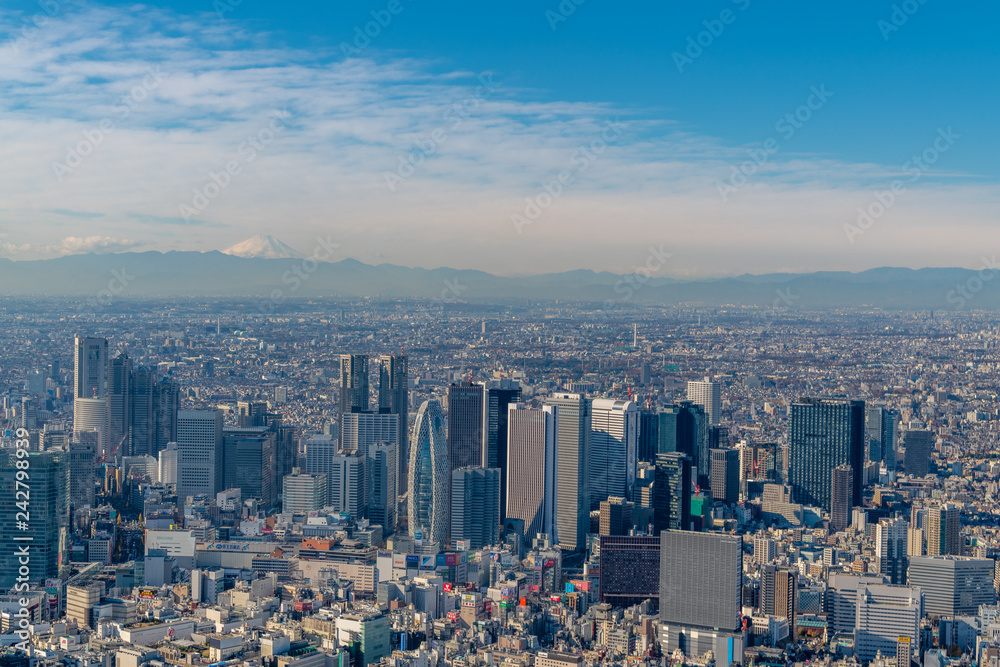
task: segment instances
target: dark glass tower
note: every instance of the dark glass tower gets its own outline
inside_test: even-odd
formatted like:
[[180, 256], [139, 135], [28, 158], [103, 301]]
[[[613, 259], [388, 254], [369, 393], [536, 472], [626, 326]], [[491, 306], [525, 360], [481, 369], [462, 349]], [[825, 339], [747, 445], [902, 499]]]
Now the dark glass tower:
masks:
[[865, 401], [832, 400], [809, 398], [793, 404], [791, 408], [789, 478], [794, 502], [819, 507], [831, 511], [832, 507], [832, 474], [834, 469], [845, 464], [852, 467], [851, 500], [852, 506], [860, 506], [862, 493], [861, 474], [864, 462]]
[[698, 472], [698, 483], [708, 487], [710, 474], [710, 446], [708, 416], [703, 407], [690, 401], [682, 401], [678, 404], [665, 406], [659, 413], [659, 446], [658, 453], [679, 452], [691, 457], [693, 466]]
[[688, 530], [691, 522], [691, 459], [680, 452], [658, 454], [655, 466], [654, 493], [653, 501], [654, 515], [654, 531], [657, 535], [663, 530]]
[[465, 381], [450, 385], [448, 395], [448, 457], [450, 468], [449, 473], [460, 468], [480, 466], [482, 462], [483, 432], [483, 410], [484, 388], [482, 384]]
[[508, 423], [508, 405], [520, 402], [521, 392], [518, 382], [504, 379], [487, 384], [485, 392], [485, 400], [483, 456], [482, 466], [486, 468], [499, 468], [501, 472], [500, 495], [500, 512], [504, 513], [506, 506]]
[[339, 414], [342, 415], [346, 412], [363, 412], [369, 409], [369, 387], [368, 356], [363, 354], [346, 354], [341, 356], [341, 389], [339, 409]]
[[407, 465], [408, 461], [408, 405], [409, 401], [408, 384], [408, 356], [401, 355], [382, 355], [379, 359], [379, 412], [383, 414], [395, 414], [399, 416], [398, 428], [399, 432], [397, 441], [398, 447], [396, 454], [397, 464], [397, 481], [401, 490], [406, 488]]

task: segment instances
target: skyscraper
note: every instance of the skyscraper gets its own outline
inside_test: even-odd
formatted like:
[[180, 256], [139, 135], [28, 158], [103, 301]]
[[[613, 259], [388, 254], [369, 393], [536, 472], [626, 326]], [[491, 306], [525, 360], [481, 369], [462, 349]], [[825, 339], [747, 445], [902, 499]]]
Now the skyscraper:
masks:
[[368, 457], [365, 462], [366, 474], [366, 492], [369, 520], [374, 524], [382, 526], [384, 535], [389, 536], [395, 533], [397, 523], [398, 481], [397, 444], [383, 442], [372, 445], [368, 451]]
[[261, 427], [265, 426], [265, 419], [267, 412], [267, 403], [263, 401], [237, 401], [237, 423], [240, 428], [246, 428]]
[[691, 458], [679, 452], [658, 454], [656, 461], [654, 488], [654, 525], [656, 534], [664, 530], [689, 530], [691, 523]]
[[356, 520], [367, 517], [368, 511], [366, 489], [366, 471], [367, 455], [357, 450], [341, 450], [333, 459], [332, 472], [327, 478], [329, 504], [336, 512], [349, 513], [352, 519]]
[[299, 472], [295, 469], [292, 474], [288, 475], [283, 482], [282, 509], [284, 513], [300, 513], [304, 514], [323, 508], [328, 502], [327, 478], [325, 474], [314, 474]]
[[[109, 441], [112, 447], [121, 441], [127, 444], [131, 423], [131, 383], [133, 372], [133, 362], [126, 354], [122, 353], [111, 361], [108, 395], [109, 431]], [[129, 453], [130, 449], [123, 447], [120, 453], [124, 455]]]
[[508, 405], [508, 437], [507, 454], [508, 480], [506, 518], [523, 520], [525, 538], [532, 538], [537, 532], [552, 535], [554, 528], [556, 479], [555, 442], [560, 413], [552, 406], [545, 406], [540, 409], [531, 409], [523, 403]]
[[547, 401], [548, 406], [557, 407], [556, 446], [556, 541], [561, 549], [574, 552], [583, 550], [586, 546], [586, 535], [589, 529], [590, 500], [589, 479], [589, 446], [591, 430], [590, 402], [580, 394], [555, 393]]
[[962, 555], [962, 543], [960, 513], [959, 508], [953, 505], [947, 504], [942, 506], [927, 509], [926, 517], [927, 527], [926, 532], [927, 556], [952, 555]]
[[687, 387], [687, 398], [694, 403], [703, 407], [708, 417], [709, 426], [719, 425], [721, 416], [721, 384], [705, 377], [705, 381], [689, 381]]
[[[924, 614], [924, 600], [921, 591], [903, 586], [894, 586], [872, 583], [864, 583], [858, 586], [855, 631], [855, 652], [858, 659], [867, 662], [874, 660], [880, 651], [887, 657], [896, 656], [899, 643], [919, 646], [919, 627]], [[910, 663], [908, 659], [901, 667], [909, 667]]]
[[499, 380], [493, 380], [485, 385], [485, 396], [483, 438], [483, 460], [481, 465], [486, 468], [499, 468], [501, 472], [500, 501], [500, 512], [504, 513], [506, 506], [508, 421], [508, 404], [520, 402], [521, 390], [518, 382], [504, 378]]
[[343, 354], [341, 358], [341, 389], [339, 407], [339, 412], [341, 416], [346, 413], [367, 411], [369, 407], [369, 385], [368, 356], [363, 354]]
[[729, 505], [738, 503], [740, 498], [739, 489], [739, 452], [734, 449], [710, 449], [711, 471], [711, 489], [713, 498]]
[[459, 468], [481, 465], [483, 458], [483, 430], [484, 388], [482, 384], [465, 381], [451, 384], [448, 393], [448, 455], [451, 471]]
[[775, 616], [788, 619], [791, 623], [795, 624], [797, 589], [797, 576], [793, 571], [780, 568], [774, 565], [766, 564], [761, 571], [761, 599], [760, 610], [763, 615]]
[[660, 587], [660, 605], [659, 616], [666, 638], [664, 649], [668, 654], [679, 648], [688, 656], [701, 656], [710, 650], [715, 651], [719, 664], [742, 663], [741, 603], [742, 599], [742, 537], [724, 534], [669, 530], [661, 532]]
[[453, 544], [462, 541], [467, 542], [469, 551], [496, 544], [499, 540], [499, 532], [501, 519], [500, 502], [500, 485], [501, 477], [499, 468], [466, 467], [453, 471], [451, 487], [451, 537]]
[[129, 416], [130, 422], [128, 446], [125, 451], [131, 456], [150, 454], [155, 454], [156, 422], [155, 396], [156, 370], [140, 366], [133, 371], [130, 383], [128, 400], [130, 404]]
[[258, 499], [261, 508], [270, 509], [276, 504], [276, 473], [274, 453], [275, 449], [275, 434], [265, 427], [248, 428], [223, 429], [224, 465], [224, 478], [221, 490], [235, 488], [241, 489], [243, 499]]
[[86, 505], [95, 508], [96, 454], [96, 448], [89, 443], [70, 442], [69, 447], [69, 501], [78, 509]]
[[693, 471], [697, 471], [698, 483], [708, 486], [710, 474], [710, 446], [709, 418], [703, 407], [690, 401], [682, 401], [676, 405], [667, 405], [659, 412], [659, 453], [680, 452], [691, 458]]
[[900, 415], [897, 410], [887, 408], [884, 404], [878, 404], [867, 408], [866, 428], [869, 438], [868, 460], [884, 462], [889, 470], [896, 470], [896, 445]]
[[804, 399], [791, 405], [789, 479], [793, 492], [793, 500], [800, 504], [820, 507], [829, 511], [832, 507], [831, 483], [833, 469], [844, 464], [851, 465], [853, 475], [851, 501], [853, 506], [861, 505], [862, 484], [861, 473], [864, 461], [864, 423], [865, 405], [863, 401]]
[[637, 456], [639, 461], [648, 462], [653, 462], [658, 451], [659, 447], [659, 413], [650, 409], [642, 409], [639, 414], [639, 432], [637, 450]]
[[909, 586], [922, 590], [925, 597], [925, 613], [942, 616], [976, 615], [980, 605], [993, 605], [996, 601], [996, 593], [993, 587], [993, 581], [995, 564], [993, 560], [952, 556], [928, 556], [910, 557], [908, 573]]
[[406, 488], [406, 482], [408, 459], [408, 424], [409, 390], [408, 357], [402, 354], [396, 355], [380, 355], [379, 362], [379, 413], [398, 415], [397, 457], [397, 480], [401, 488]]
[[446, 543], [450, 522], [449, 474], [448, 451], [445, 436], [445, 422], [440, 403], [436, 400], [426, 400], [418, 409], [410, 442], [410, 457], [408, 475], [409, 523], [409, 534], [414, 538], [419, 530], [424, 540], [442, 544]]
[[876, 558], [878, 562], [879, 574], [887, 578], [891, 584], [901, 585], [905, 584], [908, 565], [908, 524], [904, 519], [882, 519], [875, 527], [875, 536]]
[[[17, 583], [19, 576], [28, 576], [28, 583], [36, 584], [51, 578], [64, 578], [68, 576], [70, 563], [70, 531], [68, 507], [70, 486], [68, 454], [61, 450], [29, 454], [26, 459], [17, 459], [14, 450], [0, 450], [0, 486], [5, 490], [0, 496], [0, 542], [3, 554], [0, 558], [0, 589], [7, 591]], [[23, 501], [28, 496], [29, 508], [26, 530], [18, 526], [23, 517], [17, 515], [24, 510], [16, 504]], [[15, 464], [19, 460], [28, 460], [28, 476], [23, 480], [16, 477], [20, 471]], [[26, 565], [19, 554], [22, 547], [27, 547], [29, 562], [26, 575], [18, 569]], [[30, 537], [32, 541], [19, 541], [25, 537]], [[21, 489], [21, 496], [16, 495], [15, 489]]]
[[852, 501], [852, 491], [855, 474], [852, 467], [846, 463], [835, 468], [831, 473], [831, 487], [830, 527], [833, 532], [844, 531], [851, 523], [851, 516], [854, 505]]
[[223, 419], [221, 410], [185, 410], [178, 413], [178, 492], [179, 500], [192, 496], [203, 494], [213, 496], [223, 489], [224, 483], [222, 427]]
[[353, 412], [343, 414], [340, 427], [340, 443], [342, 449], [359, 451], [365, 457], [373, 445], [379, 442], [386, 442], [398, 445], [399, 425], [400, 416], [396, 414], [365, 412]]
[[601, 502], [612, 496], [631, 499], [636, 474], [638, 430], [638, 405], [632, 401], [605, 399], [594, 399], [591, 404], [590, 483], [590, 511], [599, 509]]
[[109, 367], [110, 361], [108, 354], [108, 342], [106, 338], [75, 337], [75, 375], [74, 398], [99, 399], [107, 398]]
[[905, 452], [904, 465], [906, 473], [915, 477], [923, 477], [930, 473], [930, 459], [933, 446], [933, 432], [926, 430], [914, 430], [905, 432], [904, 437]]

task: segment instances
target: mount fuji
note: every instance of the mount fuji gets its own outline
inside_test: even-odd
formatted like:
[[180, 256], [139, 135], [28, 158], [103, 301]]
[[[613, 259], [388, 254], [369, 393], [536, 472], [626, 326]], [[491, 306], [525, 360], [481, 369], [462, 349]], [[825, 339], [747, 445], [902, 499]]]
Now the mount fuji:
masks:
[[221, 251], [225, 254], [248, 259], [274, 259], [301, 258], [303, 255], [278, 239], [270, 235], [257, 235]]

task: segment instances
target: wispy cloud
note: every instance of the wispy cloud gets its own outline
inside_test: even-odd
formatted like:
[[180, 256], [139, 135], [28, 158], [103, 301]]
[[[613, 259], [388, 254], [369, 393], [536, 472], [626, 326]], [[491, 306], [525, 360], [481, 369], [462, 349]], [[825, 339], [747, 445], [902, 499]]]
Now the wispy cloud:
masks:
[[[899, 165], [847, 164], [823, 156], [781, 151], [730, 202], [720, 203], [716, 186], [752, 147], [730, 146], [639, 110], [607, 104], [540, 101], [538, 91], [520, 90], [498, 70], [489, 74], [502, 86], [454, 128], [454, 106], [473, 95], [482, 72], [385, 55], [372, 46], [359, 58], [344, 59], [339, 52], [293, 50], [240, 26], [235, 16], [187, 16], [142, 4], [123, 9], [86, 4], [69, 7], [26, 41], [0, 43], [0, 138], [6, 154], [0, 165], [0, 217], [9, 221], [6, 254], [27, 257], [102, 250], [141, 240], [148, 248], [221, 249], [256, 233], [273, 233], [292, 245], [304, 245], [321, 233], [338, 237], [346, 254], [362, 260], [425, 266], [458, 265], [504, 273], [586, 268], [632, 271], [650, 243], [670, 245], [677, 274], [756, 272], [795, 261], [818, 267], [862, 268], [874, 264], [961, 263], [965, 253], [976, 254], [968, 238], [992, 223], [1000, 190], [952, 172], [946, 161], [901, 203], [855, 248], [840, 248], [844, 225], [875, 188], [893, 177]], [[574, 152], [590, 144], [614, 117], [629, 127], [523, 235], [515, 233], [509, 217], [563, 170], [572, 169]], [[397, 192], [387, 192], [384, 174], [439, 127], [449, 135]], [[186, 217], [180, 208], [233, 161], [241, 168], [203, 214]], [[249, 160], [244, 147], [277, 113], [288, 119], [280, 138]], [[89, 153], [61, 182], [52, 167], [82, 146]], [[67, 217], [76, 219], [78, 243], [65, 243]], [[0, 35], [13, 28], [17, 17], [0, 18]], [[152, 67], [163, 76], [154, 87], [144, 83]]]

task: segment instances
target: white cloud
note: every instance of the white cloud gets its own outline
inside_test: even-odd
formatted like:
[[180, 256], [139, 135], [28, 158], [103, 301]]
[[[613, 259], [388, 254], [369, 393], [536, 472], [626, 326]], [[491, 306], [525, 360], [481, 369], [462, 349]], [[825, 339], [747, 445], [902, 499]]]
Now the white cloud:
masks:
[[121, 252], [135, 249], [142, 246], [142, 242], [126, 239], [116, 239], [105, 236], [89, 236], [87, 237], [66, 237], [58, 244], [45, 248], [46, 253], [57, 255], [67, 255], [89, 253]]
[[[0, 140], [6, 148], [0, 167], [0, 218], [8, 235], [4, 251], [26, 257], [127, 249], [142, 242], [152, 250], [225, 248], [257, 233], [272, 233], [293, 246], [309, 247], [319, 235], [336, 237], [346, 257], [419, 266], [451, 266], [515, 273], [584, 268], [629, 271], [644, 259], [648, 244], [669, 244], [676, 258], [666, 271], [685, 275], [760, 272], [794, 263], [816, 268], [862, 268], [882, 264], [979, 264], [972, 238], [989, 224], [999, 199], [996, 185], [971, 185], [958, 175], [928, 179], [911, 189], [882, 220], [852, 246], [842, 228], [898, 170], [898, 166], [841, 163], [826, 157], [779, 152], [725, 204], [715, 186], [747, 152], [632, 110], [601, 104], [534, 101], [539, 95], [517, 89], [498, 71], [491, 76], [500, 86], [457, 123], [452, 106], [475, 95], [478, 73], [443, 71], [431, 63], [381, 57], [372, 46], [361, 59], [281, 48], [264, 37], [236, 29], [236, 19], [186, 17], [145, 5], [119, 9], [84, 4], [54, 18], [28, 41], [0, 44]], [[516, 234], [510, 217], [564, 169], [574, 169], [574, 152], [596, 139], [614, 116], [628, 123], [625, 130], [523, 234]], [[384, 174], [437, 130], [448, 137], [393, 193], [387, 188]], [[181, 209], [231, 164], [239, 170], [199, 214], [185, 221]], [[262, 148], [249, 150], [248, 139], [267, 128], [270, 117], [287, 112], [286, 126]], [[94, 212], [93, 216], [70, 219], [59, 210]], [[151, 83], [151, 69], [163, 76]]]

